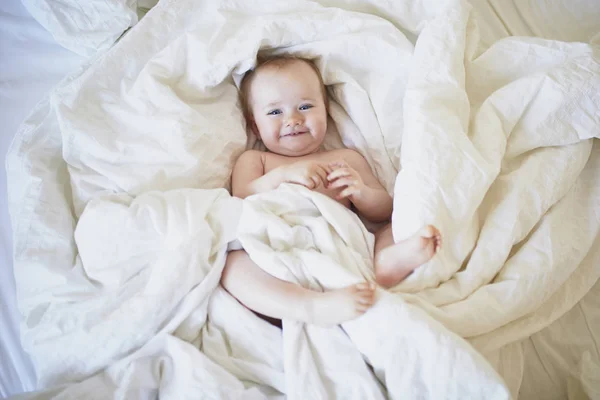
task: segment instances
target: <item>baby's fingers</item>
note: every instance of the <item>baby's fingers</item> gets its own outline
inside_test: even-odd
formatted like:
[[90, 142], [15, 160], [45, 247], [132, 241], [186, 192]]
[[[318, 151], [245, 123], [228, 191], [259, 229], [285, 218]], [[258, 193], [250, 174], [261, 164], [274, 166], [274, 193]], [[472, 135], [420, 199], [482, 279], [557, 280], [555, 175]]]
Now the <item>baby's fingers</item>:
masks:
[[334, 169], [346, 167], [348, 167], [348, 165], [345, 161], [341, 160], [337, 160], [339, 161], [334, 161], [329, 163], [329, 166], [333, 168]]
[[327, 177], [328, 181], [332, 181], [342, 177], [348, 176], [352, 176], [352, 171], [348, 168], [339, 168], [330, 173]]
[[311, 176], [311, 180], [313, 187], [312, 185], [311, 189], [317, 188], [319, 185], [321, 181], [321, 179], [318, 174], [315, 173], [315, 174]]
[[324, 166], [319, 166], [316, 170], [316, 172], [318, 175], [320, 182], [323, 186], [327, 186], [328, 182], [327, 178], [328, 174], [328, 173]]
[[329, 189], [334, 189], [351, 186], [355, 185], [358, 183], [351, 177], [343, 177], [329, 183], [328, 188]]
[[336, 168], [332, 167], [331, 163], [322, 163], [324, 164], [319, 164], [320, 168], [326, 172], [326, 176], [327, 175], [334, 171], [334, 169]]
[[360, 191], [359, 190], [352, 186], [349, 186], [340, 193], [337, 197], [339, 199], [343, 199], [358, 193]]
[[309, 176], [299, 176], [292, 179], [288, 182], [299, 184], [304, 186], [310, 189], [314, 189], [315, 185], [315, 183], [313, 179]]

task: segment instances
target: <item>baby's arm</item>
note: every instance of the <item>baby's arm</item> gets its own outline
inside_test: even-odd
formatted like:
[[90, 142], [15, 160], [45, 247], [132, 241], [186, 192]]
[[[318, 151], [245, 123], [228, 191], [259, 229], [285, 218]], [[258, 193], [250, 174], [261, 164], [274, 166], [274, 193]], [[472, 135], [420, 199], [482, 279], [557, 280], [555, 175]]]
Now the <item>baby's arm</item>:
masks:
[[250, 150], [243, 153], [238, 160], [235, 165], [232, 177], [232, 194], [237, 197], [244, 198], [251, 195], [268, 191], [275, 189], [281, 184], [285, 182], [299, 184], [312, 189], [320, 185], [325, 185], [327, 181], [327, 174], [333, 170], [329, 167], [310, 160], [299, 161], [291, 164], [277, 167], [266, 173], [265, 172], [265, 153], [253, 150]]
[[375, 222], [382, 222], [391, 219], [393, 203], [392, 198], [384, 187], [382, 186], [374, 175], [367, 161], [357, 151], [349, 150], [344, 156], [346, 163], [337, 163], [337, 167], [335, 171], [329, 175], [330, 187], [346, 187], [341, 193], [342, 197], [348, 197], [359, 212], [369, 220]]
[[275, 189], [284, 181], [284, 177], [281, 168], [277, 168], [265, 174], [264, 167], [263, 153], [255, 150], [248, 150], [240, 156], [235, 165], [232, 176], [232, 195], [243, 199], [254, 194], [264, 192]]

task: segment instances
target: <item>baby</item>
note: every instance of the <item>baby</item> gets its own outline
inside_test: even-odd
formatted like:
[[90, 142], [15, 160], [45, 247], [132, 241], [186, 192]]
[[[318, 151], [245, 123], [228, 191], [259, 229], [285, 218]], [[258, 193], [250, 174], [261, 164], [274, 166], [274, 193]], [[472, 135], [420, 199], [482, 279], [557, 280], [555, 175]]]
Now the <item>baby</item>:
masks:
[[[322, 149], [327, 127], [328, 100], [320, 72], [312, 62], [300, 58], [278, 57], [263, 62], [244, 76], [240, 90], [241, 103], [248, 126], [269, 151], [265, 152], [249, 150], [241, 155], [234, 168], [232, 178], [232, 195], [242, 198], [275, 189], [282, 183], [299, 184], [328, 196], [349, 208], [353, 205], [357, 211], [372, 222], [388, 222], [392, 213], [392, 198], [374, 176], [367, 161], [356, 151], [349, 149], [326, 151]], [[248, 255], [242, 250], [229, 252], [221, 282], [224, 288], [248, 308], [265, 316], [278, 319], [291, 319], [321, 325], [334, 325], [358, 317], [373, 304], [375, 287], [368, 283], [362, 283], [337, 290], [316, 292], [271, 276], [251, 261]], [[441, 246], [441, 235], [434, 226], [426, 226], [411, 237], [395, 244], [389, 223], [375, 234], [375, 248], [374, 265], [377, 284], [388, 288], [396, 285], [416, 268], [431, 259]]]

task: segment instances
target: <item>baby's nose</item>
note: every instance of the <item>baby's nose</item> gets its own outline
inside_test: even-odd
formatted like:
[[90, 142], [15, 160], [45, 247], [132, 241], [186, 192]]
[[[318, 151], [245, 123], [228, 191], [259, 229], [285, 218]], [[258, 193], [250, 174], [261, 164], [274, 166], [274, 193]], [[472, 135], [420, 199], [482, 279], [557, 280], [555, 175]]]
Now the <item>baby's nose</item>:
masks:
[[302, 117], [297, 113], [290, 115], [287, 121], [286, 125], [289, 126], [297, 126], [301, 124], [302, 122]]

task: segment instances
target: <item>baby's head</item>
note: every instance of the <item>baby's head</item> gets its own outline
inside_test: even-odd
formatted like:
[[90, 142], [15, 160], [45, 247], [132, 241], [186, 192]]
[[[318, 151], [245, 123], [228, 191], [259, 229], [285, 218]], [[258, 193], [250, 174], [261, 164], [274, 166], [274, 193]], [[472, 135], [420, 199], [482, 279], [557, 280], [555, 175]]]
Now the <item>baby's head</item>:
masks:
[[278, 57], [259, 62], [256, 68], [245, 75], [240, 86], [240, 97], [245, 119], [250, 128], [271, 152], [287, 156], [301, 156], [317, 151], [324, 140], [327, 127], [327, 111], [328, 105], [326, 91], [319, 70], [312, 62], [304, 59], [289, 57]]

